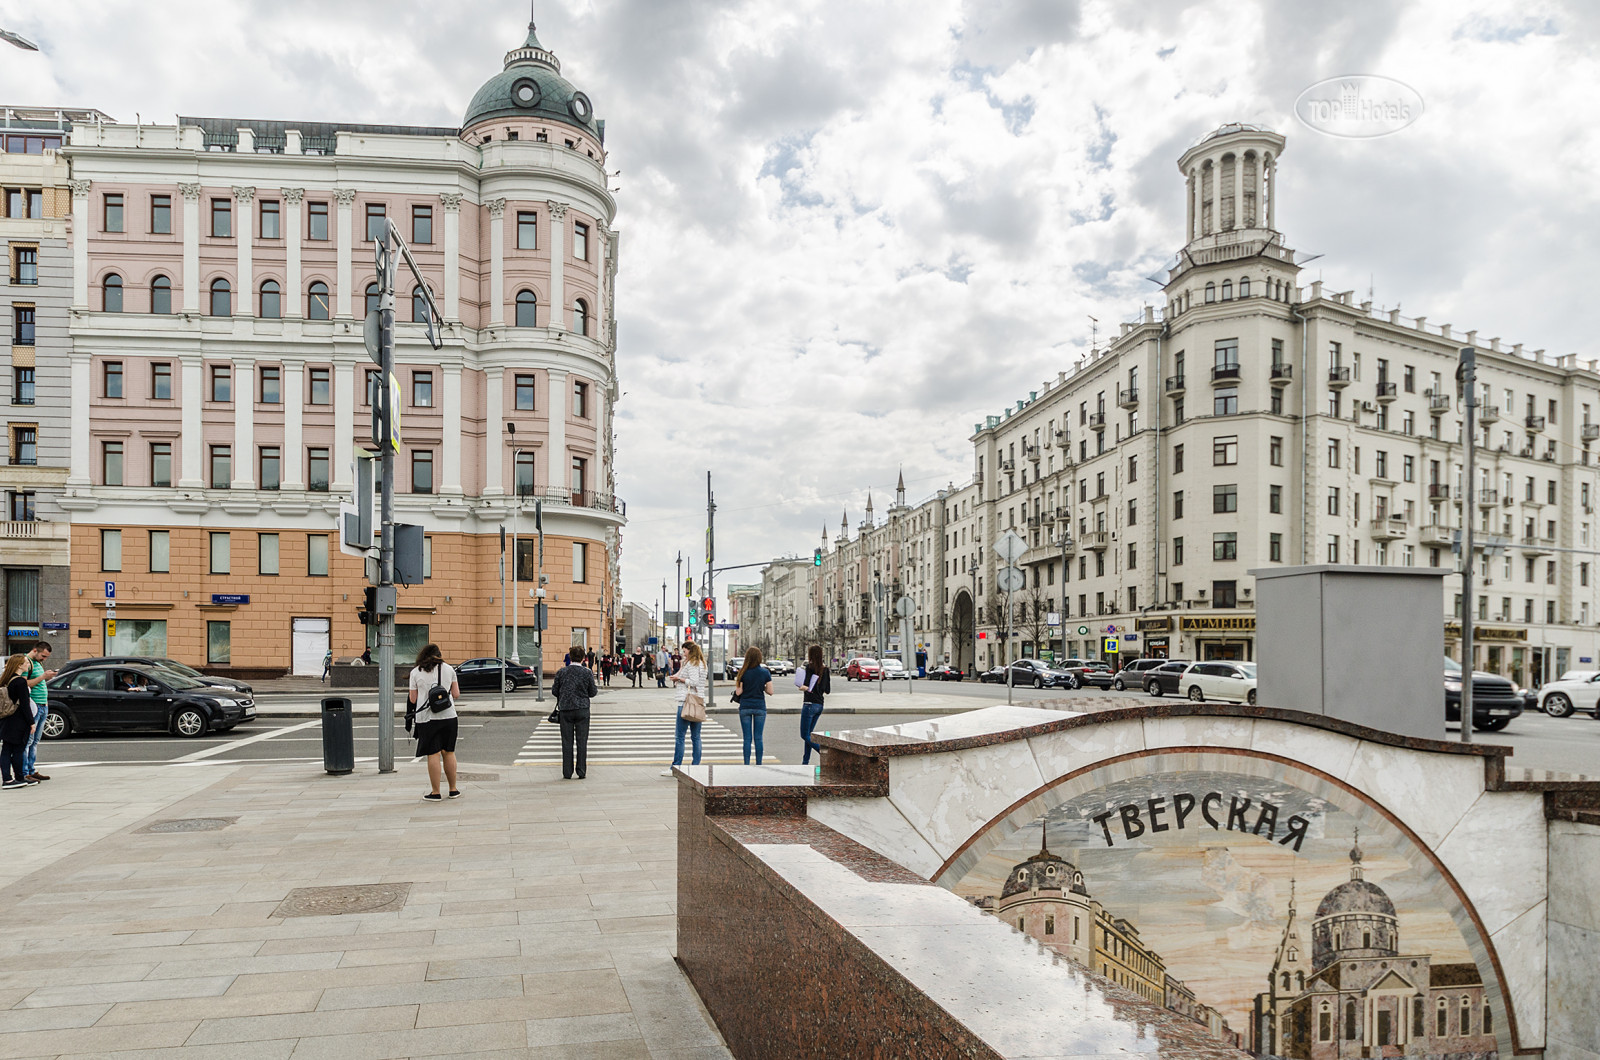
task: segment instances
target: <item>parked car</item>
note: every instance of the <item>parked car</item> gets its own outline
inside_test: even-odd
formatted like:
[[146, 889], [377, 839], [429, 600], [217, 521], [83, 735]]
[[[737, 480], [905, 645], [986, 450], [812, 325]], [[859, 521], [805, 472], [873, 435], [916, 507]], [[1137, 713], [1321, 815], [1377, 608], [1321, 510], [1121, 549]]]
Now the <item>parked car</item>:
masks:
[[780, 659], [766, 661], [765, 665], [773, 675], [778, 676], [793, 675], [796, 669], [795, 665], [792, 661]]
[[883, 670], [884, 678], [888, 680], [895, 680], [908, 679], [910, 675], [900, 660], [892, 658], [885, 658], [880, 664]]
[[[1472, 675], [1473, 714], [1472, 722], [1473, 728], [1485, 731], [1501, 731], [1524, 711], [1525, 701], [1522, 691], [1508, 679], [1484, 672], [1474, 671]], [[1444, 684], [1446, 721], [1461, 722], [1460, 694], [1462, 686], [1461, 665], [1446, 656], [1444, 660]]]
[[1144, 673], [1144, 690], [1152, 696], [1159, 697], [1165, 694], [1179, 694], [1183, 673], [1192, 665], [1192, 661], [1184, 659], [1173, 659], [1162, 664]]
[[948, 664], [943, 664], [928, 670], [928, 676], [929, 680], [950, 681], [963, 681], [965, 676], [960, 669]]
[[462, 691], [500, 691], [503, 682], [505, 692], [515, 692], [525, 687], [533, 687], [537, 682], [537, 674], [533, 667], [507, 660], [502, 675], [502, 660], [496, 657], [466, 660], [456, 667], [456, 675]]
[[212, 687], [225, 688], [253, 696], [253, 687], [248, 683], [225, 677], [204, 674], [196, 668], [167, 657], [111, 656], [105, 657], [85, 657], [69, 660], [56, 668], [61, 675], [89, 665], [122, 664], [153, 666], [173, 671]]
[[1557, 680], [1545, 685], [1537, 694], [1537, 708], [1552, 717], [1560, 718], [1567, 717], [1580, 710], [1600, 718], [1600, 679], [1600, 671], [1581, 670], [1564, 672]]
[[1095, 660], [1068, 659], [1055, 662], [1052, 667], [1069, 675], [1071, 680], [1064, 680], [1060, 682], [1061, 687], [1072, 689], [1091, 686], [1101, 688], [1110, 688], [1114, 678], [1109, 665]]
[[1004, 684], [1006, 681], [1007, 668], [1003, 666], [996, 666], [979, 674], [978, 679], [980, 683], [991, 683]]
[[103, 731], [147, 731], [168, 732], [190, 738], [227, 730], [256, 717], [253, 698], [244, 694], [203, 684], [179, 673], [151, 665], [84, 665], [48, 680], [48, 713], [41, 736], [48, 739], [60, 739], [76, 732]]
[[878, 660], [868, 657], [857, 657], [849, 661], [846, 670], [847, 681], [874, 681], [879, 679], [880, 667]]
[[1111, 685], [1114, 690], [1123, 691], [1130, 687], [1144, 688], [1144, 677], [1147, 672], [1167, 662], [1164, 658], [1147, 657], [1133, 660], [1115, 673]]
[[1188, 698], [1193, 702], [1216, 701], [1228, 701], [1255, 704], [1257, 683], [1255, 663], [1223, 661], [1193, 663], [1182, 675], [1181, 682]]

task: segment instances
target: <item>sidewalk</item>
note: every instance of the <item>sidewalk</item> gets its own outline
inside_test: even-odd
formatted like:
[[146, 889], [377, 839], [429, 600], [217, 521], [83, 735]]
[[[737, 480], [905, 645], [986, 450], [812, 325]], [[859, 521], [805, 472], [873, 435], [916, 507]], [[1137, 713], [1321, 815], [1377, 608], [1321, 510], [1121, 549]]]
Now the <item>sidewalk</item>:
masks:
[[[830, 694], [826, 703], [830, 714], [925, 714], [967, 711], [995, 704], [994, 700], [926, 690], [920, 683], [911, 695], [899, 681], [880, 694], [875, 687], [859, 690], [852, 688]], [[323, 697], [340, 696], [349, 699], [357, 716], [377, 715], [376, 691], [326, 690], [293, 697], [287, 694], [256, 698], [260, 716], [319, 716]], [[644, 712], [672, 714], [675, 709], [675, 690], [655, 688], [653, 682], [647, 687], [633, 688], [625, 683], [602, 688], [592, 707], [596, 713]], [[499, 692], [474, 692], [463, 695], [457, 709], [461, 715], [542, 716], [556, 708], [547, 688], [542, 704], [531, 691], [505, 695], [506, 708], [501, 709]], [[769, 714], [800, 714], [800, 698], [797, 690], [785, 689], [769, 699]], [[731, 683], [717, 682], [714, 703], [707, 708], [711, 714], [737, 714], [738, 707], [727, 700]], [[404, 688], [397, 692], [397, 714], [403, 712]]]
[[5, 793], [7, 856], [0, 877], [10, 900], [0, 905], [0, 1056], [307, 1058], [487, 1056], [721, 1059], [729, 1055], [675, 962], [676, 785], [652, 767], [595, 767], [585, 781], [562, 781], [548, 770], [464, 766], [461, 800], [424, 803], [425, 769], [408, 760], [386, 777], [369, 770], [338, 779], [296, 764], [61, 770], [39, 787]]

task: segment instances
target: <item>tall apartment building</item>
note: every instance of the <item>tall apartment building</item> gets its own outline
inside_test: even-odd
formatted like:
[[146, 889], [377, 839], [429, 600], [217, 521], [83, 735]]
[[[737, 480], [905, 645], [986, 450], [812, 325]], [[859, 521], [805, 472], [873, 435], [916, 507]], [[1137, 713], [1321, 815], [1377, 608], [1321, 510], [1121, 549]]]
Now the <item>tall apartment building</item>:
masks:
[[0, 279], [0, 310], [8, 336], [9, 362], [0, 385], [6, 421], [0, 477], [6, 510], [0, 530], [0, 602], [5, 611], [8, 654], [24, 649], [42, 635], [52, 641], [61, 657], [81, 653], [67, 633], [70, 581], [70, 524], [59, 502], [68, 474], [69, 429], [68, 382], [71, 282], [69, 166], [60, 149], [72, 123], [106, 119], [96, 112], [0, 107], [0, 243], [7, 253], [4, 274]]
[[[1028, 588], [1015, 596], [1021, 652], [1097, 656], [1108, 634], [1129, 653], [1190, 658], [1254, 658], [1254, 569], [1282, 563], [1455, 567], [1451, 545], [1465, 517], [1490, 537], [1484, 583], [1470, 606], [1481, 624], [1474, 665], [1531, 684], [1596, 658], [1597, 641], [1595, 506], [1600, 373], [1574, 355], [1554, 357], [1357, 301], [1353, 293], [1299, 286], [1299, 264], [1278, 227], [1275, 179], [1285, 137], [1266, 129], [1231, 124], [1205, 136], [1179, 159], [1188, 209], [1186, 239], [1164, 285], [1164, 306], [1147, 308], [1072, 373], [1064, 373], [975, 428], [975, 544], [945, 544], [952, 614], [976, 610], [980, 637], [1004, 629], [1003, 597], [994, 592], [994, 540], [1010, 529], [1026, 538]], [[1481, 406], [1475, 510], [1462, 513], [1463, 417], [1453, 380], [1460, 346], [1477, 346]], [[1459, 580], [1446, 578], [1441, 610], [1448, 650], [1459, 656]], [[1054, 629], [1036, 620], [1040, 613], [1062, 618]], [[980, 666], [999, 659], [980, 648]]]
[[[532, 659], [535, 581], [547, 576], [546, 669], [553, 669], [569, 645], [610, 646], [618, 615], [617, 539], [625, 520], [612, 472], [612, 421], [616, 390], [614, 291], [619, 246], [605, 171], [604, 125], [531, 29], [469, 103], [459, 129], [188, 117], [168, 126], [75, 123], [63, 156], [71, 163], [72, 278], [70, 321], [70, 473], [60, 505], [72, 514], [76, 584], [70, 621], [83, 650], [166, 655], [262, 675], [320, 672], [324, 654], [357, 655], [374, 631], [358, 624], [366, 560], [341, 551], [335, 527], [340, 501], [351, 493], [357, 449], [374, 449], [369, 420], [379, 375], [363, 348], [363, 317], [377, 306], [373, 240], [391, 220], [408, 243], [444, 315], [443, 349], [433, 352], [423, 334], [421, 299], [407, 276], [397, 299], [396, 377], [402, 404], [396, 471], [396, 520], [425, 528], [424, 583], [399, 591], [398, 654], [404, 660], [431, 639], [451, 658], [495, 653], [503, 593], [518, 592], [520, 656]], [[499, 578], [501, 526], [520, 531], [504, 591]], [[543, 556], [533, 536], [535, 501], [543, 502]]]

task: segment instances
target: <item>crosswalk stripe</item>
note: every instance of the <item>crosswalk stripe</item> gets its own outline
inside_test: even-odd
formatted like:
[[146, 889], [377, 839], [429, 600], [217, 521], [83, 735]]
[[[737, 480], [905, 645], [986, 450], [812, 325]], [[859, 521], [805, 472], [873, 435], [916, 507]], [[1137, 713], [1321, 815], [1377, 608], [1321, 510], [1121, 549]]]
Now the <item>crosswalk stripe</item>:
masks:
[[[608, 715], [591, 717], [588, 761], [614, 764], [666, 764], [671, 762], [674, 743], [675, 717], [660, 715]], [[743, 737], [720, 723], [709, 720], [702, 728], [702, 762], [743, 762]], [[560, 726], [542, 720], [534, 729], [517, 757], [517, 764], [559, 764], [561, 760]], [[691, 752], [692, 744], [686, 734], [686, 759]], [[765, 761], [778, 761], [769, 754]]]

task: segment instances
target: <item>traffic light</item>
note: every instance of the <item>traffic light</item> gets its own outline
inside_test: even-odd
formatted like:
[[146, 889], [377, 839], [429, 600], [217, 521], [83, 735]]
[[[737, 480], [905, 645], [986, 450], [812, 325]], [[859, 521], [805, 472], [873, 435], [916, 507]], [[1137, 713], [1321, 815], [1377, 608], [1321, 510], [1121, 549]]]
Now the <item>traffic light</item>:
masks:
[[819, 567], [822, 565], [823, 559], [823, 551], [819, 548], [814, 550], [814, 566]]
[[688, 606], [688, 625], [692, 627], [698, 624], [698, 609], [696, 600], [690, 598]]
[[705, 625], [709, 626], [714, 625], [716, 621], [715, 612], [715, 601], [713, 597], [708, 596], [702, 599], [702, 620]]
[[363, 625], [376, 625], [378, 621], [377, 610], [377, 587], [369, 586], [364, 589], [364, 602], [362, 607], [358, 609], [358, 621]]

